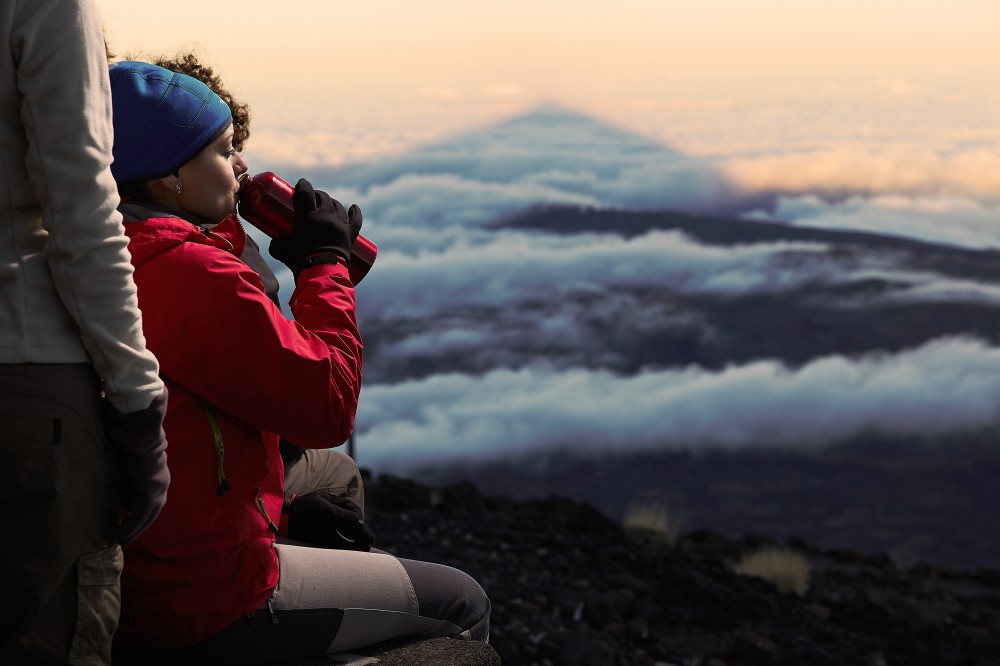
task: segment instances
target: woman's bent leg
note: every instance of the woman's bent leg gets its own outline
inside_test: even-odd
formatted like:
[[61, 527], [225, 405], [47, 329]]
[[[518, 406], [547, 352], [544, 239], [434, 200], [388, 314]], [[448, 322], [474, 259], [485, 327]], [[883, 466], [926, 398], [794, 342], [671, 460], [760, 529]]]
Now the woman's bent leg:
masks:
[[482, 641], [487, 641], [489, 636], [490, 604], [489, 600], [477, 582], [462, 572], [447, 566], [415, 560], [399, 559], [411, 581], [417, 596], [421, 615], [446, 621], [462, 628], [461, 632], [453, 637]]
[[400, 637], [439, 637], [446, 636], [487, 640], [490, 605], [485, 593], [475, 580], [459, 570], [439, 564], [402, 560], [388, 554], [319, 549], [278, 544], [277, 548], [281, 567], [281, 579], [272, 601], [277, 616], [313, 611], [335, 610], [341, 613], [339, 624], [325, 652], [336, 652], [353, 649]]
[[485, 593], [475, 580], [457, 569], [437, 564], [400, 559], [386, 553], [336, 550], [276, 544], [280, 565], [280, 583], [269, 601], [250, 618], [242, 618], [195, 647], [165, 652], [119, 655], [136, 664], [259, 664], [347, 651], [398, 638], [450, 637], [483, 640], [488, 638], [490, 603]]

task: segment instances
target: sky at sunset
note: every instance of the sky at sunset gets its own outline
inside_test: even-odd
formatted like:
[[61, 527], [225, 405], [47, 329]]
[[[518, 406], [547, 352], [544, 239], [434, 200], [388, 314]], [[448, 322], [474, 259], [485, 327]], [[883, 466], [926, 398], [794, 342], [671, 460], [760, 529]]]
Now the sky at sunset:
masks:
[[549, 104], [583, 113], [677, 150], [713, 159], [729, 174], [751, 187], [769, 187], [780, 181], [805, 191], [818, 182], [834, 187], [864, 184], [869, 191], [912, 192], [928, 186], [963, 195], [991, 196], [1000, 189], [1000, 39], [1000, 5], [992, 0], [843, 0], [833, 3], [810, 0], [652, 0], [477, 3], [457, 0], [346, 3], [330, 0], [142, 3], [125, 0], [99, 0], [112, 49], [119, 54], [196, 49], [251, 104], [256, 118], [248, 155], [256, 161], [331, 166], [398, 153]]

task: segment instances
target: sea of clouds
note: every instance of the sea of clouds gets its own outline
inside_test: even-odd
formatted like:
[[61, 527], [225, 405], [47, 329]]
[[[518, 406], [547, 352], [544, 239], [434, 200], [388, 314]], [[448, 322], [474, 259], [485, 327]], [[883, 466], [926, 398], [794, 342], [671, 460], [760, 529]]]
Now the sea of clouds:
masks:
[[446, 374], [415, 381], [366, 387], [358, 417], [361, 429], [359, 452], [365, 464], [381, 470], [403, 471], [436, 463], [498, 459], [553, 450], [590, 453], [709, 447], [733, 449], [760, 445], [807, 451], [863, 433], [890, 435], [934, 435], [989, 426], [997, 421], [1000, 390], [1000, 351], [973, 340], [943, 339], [897, 354], [870, 354], [858, 358], [822, 357], [794, 371], [774, 361], [759, 361], [711, 372], [698, 367], [644, 372], [627, 377], [599, 370], [530, 368], [495, 370], [480, 376]]
[[[605, 234], [555, 235], [497, 227], [498, 223], [542, 205], [649, 210], [670, 209], [808, 226], [872, 231], [979, 249], [1000, 247], [999, 204], [975, 189], [995, 175], [996, 163], [987, 161], [970, 186], [942, 188], [937, 180], [897, 179], [902, 185], [879, 193], [843, 177], [822, 193], [806, 191], [818, 176], [753, 188], [751, 178], [739, 176], [750, 159], [746, 154], [696, 158], [573, 112], [547, 108], [391, 158], [332, 169], [312, 167], [308, 177], [343, 201], [360, 203], [365, 213], [365, 234], [380, 245], [379, 261], [357, 291], [361, 325], [398, 320], [429, 322], [378, 352], [392, 358], [435, 351], [477, 356], [477, 373], [438, 373], [407, 381], [365, 383], [358, 413], [358, 457], [363, 464], [382, 470], [404, 471], [430, 463], [571, 448], [590, 452], [680, 447], [777, 445], [812, 449], [863, 432], [930, 434], [982, 427], [995, 421], [1000, 403], [1000, 351], [974, 339], [948, 338], [895, 354], [818, 358], [794, 370], [768, 359], [713, 371], [695, 366], [619, 374], [599, 361], [605, 353], [580, 327], [580, 293], [590, 294], [589, 307], [613, 310], [627, 327], [647, 317], [675, 317], [681, 326], [700, 325], [673, 311], [631, 311], [618, 295], [625, 289], [648, 288], [666, 295], [733, 297], [795, 290], [811, 284], [850, 284], [878, 278], [893, 286], [879, 297], [888, 301], [1000, 303], [1000, 285], [957, 280], [902, 264], [895, 255], [833, 252], [823, 243], [785, 242], [710, 247], [676, 231], [657, 231], [631, 238]], [[518, 368], [503, 363], [509, 328], [530, 315], [539, 349], [578, 345], [578, 355], [562, 354], [558, 363], [542, 355]], [[451, 312], [484, 310], [486, 318], [465, 317], [453, 328]], [[289, 273], [275, 264], [283, 285], [291, 286]], [[527, 310], [525, 302], [549, 304]]]

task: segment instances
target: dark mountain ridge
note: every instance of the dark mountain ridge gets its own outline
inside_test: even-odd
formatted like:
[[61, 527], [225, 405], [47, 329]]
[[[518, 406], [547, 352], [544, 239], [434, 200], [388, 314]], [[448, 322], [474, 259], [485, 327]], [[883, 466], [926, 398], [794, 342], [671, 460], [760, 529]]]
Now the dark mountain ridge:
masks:
[[992, 249], [979, 250], [872, 232], [797, 226], [779, 221], [750, 220], [665, 210], [631, 210], [597, 209], [561, 206], [542, 206], [494, 224], [492, 228], [531, 229], [560, 234], [589, 233], [607, 233], [631, 238], [657, 230], [679, 230], [706, 244], [727, 246], [738, 244], [786, 241], [808, 241], [842, 245], [855, 245], [872, 249], [895, 250], [930, 260], [930, 267], [959, 275], [1000, 277], [1000, 251]]

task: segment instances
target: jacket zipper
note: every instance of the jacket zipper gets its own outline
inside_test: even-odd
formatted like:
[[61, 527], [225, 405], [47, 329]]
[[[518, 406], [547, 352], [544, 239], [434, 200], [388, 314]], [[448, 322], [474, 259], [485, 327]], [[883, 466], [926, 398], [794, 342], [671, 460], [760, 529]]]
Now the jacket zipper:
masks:
[[[269, 528], [275, 536], [279, 535], [278, 528], [272, 520], [268, 513], [261, 494], [261, 486], [258, 484], [255, 490], [255, 498], [258, 509], [264, 518]], [[265, 469], [264, 479], [266, 478], [270, 469], [270, 462], [267, 454], [267, 450], [261, 438], [260, 443], [264, 455]]]
[[278, 536], [278, 529], [271, 519], [268, 513], [261, 494], [261, 489], [259, 485], [255, 488], [255, 499], [258, 510], [266, 520], [269, 530], [271, 530], [275, 536]]
[[216, 451], [217, 473], [218, 484], [217, 487], [217, 494], [221, 496], [230, 490], [230, 484], [225, 474], [224, 465], [224, 461], [225, 455], [223, 437], [214, 415], [206, 403], [205, 409], [213, 434]]
[[[205, 411], [212, 429], [216, 448], [217, 473], [218, 481], [217, 494], [222, 495], [231, 489], [229, 482], [225, 475], [224, 466], [224, 449], [221, 431], [213, 414], [206, 404]], [[255, 490], [255, 503], [258, 510], [264, 518], [270, 531], [278, 537], [278, 528], [269, 515], [261, 494], [261, 488], [259, 483]], [[265, 471], [264, 478], [266, 478], [271, 467], [266, 448], [261, 439], [261, 447], [264, 455]]]
[[206, 229], [202, 227], [199, 227], [202, 231], [205, 236], [209, 238], [213, 237], [218, 239], [224, 242], [228, 245], [230, 253], [235, 253], [235, 247], [228, 239], [221, 235], [209, 229]]

